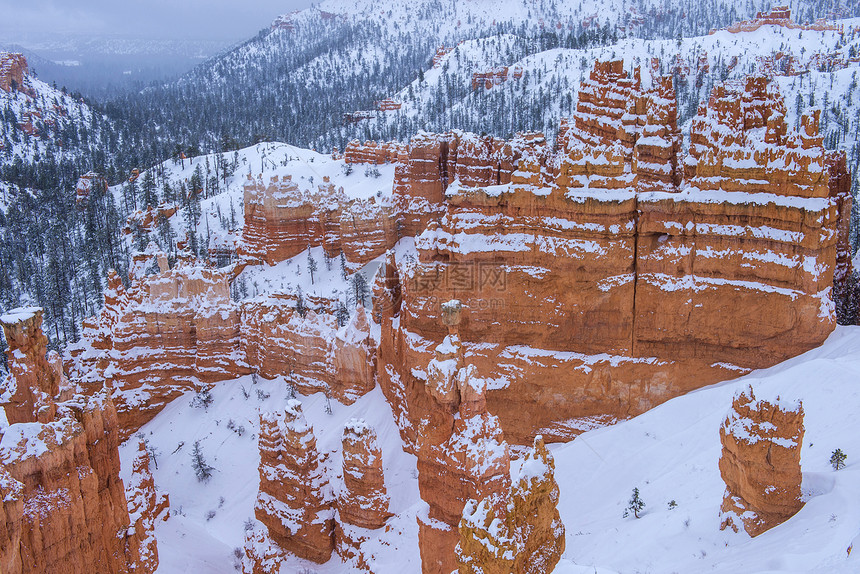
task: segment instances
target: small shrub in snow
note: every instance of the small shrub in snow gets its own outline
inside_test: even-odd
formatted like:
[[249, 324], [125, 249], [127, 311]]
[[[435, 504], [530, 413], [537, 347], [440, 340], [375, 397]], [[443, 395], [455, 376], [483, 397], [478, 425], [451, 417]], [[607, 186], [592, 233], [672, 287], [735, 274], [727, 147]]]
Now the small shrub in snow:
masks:
[[842, 449], [837, 449], [832, 452], [830, 463], [834, 470], [839, 470], [845, 467], [845, 462], [847, 455], [840, 450]]
[[244, 529], [246, 532], [254, 529], [254, 521], [250, 518], [248, 518], [244, 523]]
[[348, 176], [352, 174], [354, 169], [351, 163], [344, 163], [341, 167], [341, 169], [342, 173], [346, 176]]
[[265, 400], [269, 398], [271, 394], [266, 392], [261, 389], [257, 389], [256, 393], [258, 400]]
[[633, 489], [631, 497], [625, 510], [623, 515], [626, 519], [631, 512], [637, 520], [645, 506], [645, 502], [640, 498], [638, 487]]
[[331, 415], [333, 414], [329, 392], [327, 391], [325, 395], [326, 400], [325, 409], [326, 414]]
[[206, 513], [206, 520], [207, 522], [213, 519], [216, 515], [216, 511], [215, 510], [211, 510]]
[[196, 393], [194, 398], [192, 399], [191, 406], [195, 408], [202, 408], [206, 411], [208, 411], [208, 407], [212, 404], [213, 400], [214, 400], [209, 390], [205, 388], [198, 389]]
[[215, 469], [207, 464], [201, 449], [200, 446], [200, 441], [195, 441], [192, 453], [191, 452], [192, 462], [192, 467], [199, 482], [208, 482], [212, 475]]
[[250, 393], [242, 384], [241, 389], [243, 395], [246, 400], [249, 399], [250, 395]]
[[246, 431], [245, 427], [242, 425], [237, 425], [233, 419], [230, 419], [227, 424], [227, 428], [235, 432], [239, 437], [243, 436]]
[[676, 501], [675, 500], [671, 500], [668, 504], [668, 509], [670, 510], [674, 510], [678, 505]]

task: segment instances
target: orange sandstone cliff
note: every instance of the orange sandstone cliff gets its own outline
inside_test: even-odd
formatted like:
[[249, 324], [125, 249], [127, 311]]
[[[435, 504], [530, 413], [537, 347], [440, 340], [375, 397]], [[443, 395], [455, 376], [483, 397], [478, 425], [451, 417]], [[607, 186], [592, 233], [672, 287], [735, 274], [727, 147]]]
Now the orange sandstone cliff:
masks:
[[77, 395], [67, 399], [68, 390], [57, 386], [61, 371], [45, 360], [45, 338], [41, 330], [42, 309], [21, 309], [2, 315], [0, 322], [10, 347], [9, 356], [11, 371], [2, 400], [11, 425], [0, 429], [0, 489], [3, 493], [0, 562], [4, 573], [17, 574], [53, 572], [83, 573], [87, 572], [150, 573], [157, 567], [158, 559], [151, 525], [131, 520], [123, 484], [119, 477], [119, 431], [116, 413], [107, 388], [88, 396]]

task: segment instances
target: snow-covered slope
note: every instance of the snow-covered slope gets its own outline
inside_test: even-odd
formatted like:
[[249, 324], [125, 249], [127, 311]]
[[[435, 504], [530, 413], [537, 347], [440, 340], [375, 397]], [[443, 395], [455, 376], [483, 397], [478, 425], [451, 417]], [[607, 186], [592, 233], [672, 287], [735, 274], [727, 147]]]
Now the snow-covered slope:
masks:
[[[568, 574], [653, 572], [836, 573], [858, 572], [860, 557], [847, 551], [860, 537], [860, 465], [852, 461], [860, 452], [860, 395], [855, 383], [860, 375], [860, 327], [839, 328], [822, 347], [775, 367], [679, 397], [635, 419], [586, 433], [569, 443], [552, 447], [561, 494], [559, 506], [567, 534], [565, 556], [554, 572]], [[159, 451], [156, 483], [170, 493], [173, 515], [157, 529], [162, 574], [196, 571], [232, 573], [235, 548], [242, 548], [245, 521], [251, 517], [258, 482], [256, 436], [258, 411], [282, 408], [287, 398], [286, 382], [259, 380], [256, 385], [247, 377], [218, 384], [209, 412], [190, 407], [191, 395], [177, 400], [140, 431], [143, 437]], [[730, 407], [733, 394], [751, 384], [758, 395], [803, 400], [806, 432], [802, 453], [806, 505], [794, 518], [756, 538], [720, 531], [718, 515], [724, 488], [717, 465], [720, 449], [718, 429]], [[419, 566], [415, 513], [420, 511], [414, 458], [403, 453], [391, 412], [378, 388], [349, 408], [332, 402], [332, 415], [326, 414], [323, 394], [300, 398], [322, 451], [331, 453], [329, 467], [337, 476], [340, 429], [353, 416], [363, 417], [377, 429], [383, 450], [387, 485], [396, 517], [374, 546], [380, 573], [416, 572]], [[208, 462], [218, 470], [210, 482], [203, 484], [194, 478], [189, 451], [198, 439]], [[345, 571], [335, 557], [322, 567], [297, 560], [284, 571], [326, 574]], [[647, 506], [640, 520], [621, 517], [632, 488], [638, 487]], [[838, 447], [848, 454], [848, 467], [834, 472], [828, 462], [831, 452]], [[124, 470], [127, 474], [135, 451], [133, 441], [122, 448]]]

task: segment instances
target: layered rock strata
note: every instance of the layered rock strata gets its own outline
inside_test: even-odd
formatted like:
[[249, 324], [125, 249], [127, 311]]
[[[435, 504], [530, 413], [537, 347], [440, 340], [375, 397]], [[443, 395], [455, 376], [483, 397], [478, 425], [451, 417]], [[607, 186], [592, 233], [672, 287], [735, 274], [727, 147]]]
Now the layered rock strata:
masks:
[[[774, 364], [819, 345], [835, 327], [832, 285], [847, 212], [839, 210], [840, 184], [846, 170], [839, 161], [827, 162], [815, 116], [804, 117], [799, 133], [787, 129], [781, 98], [763, 78], [718, 87], [693, 122], [690, 155], [682, 156], [672, 81], [657, 76], [646, 89], [638, 71], [629, 77], [620, 62], [598, 63], [582, 91], [576, 114], [560, 129], [558, 153], [539, 146], [524, 149], [507, 185], [494, 176], [492, 146], [477, 136], [423, 135], [409, 149], [422, 160], [405, 180], [410, 201], [422, 193], [430, 206], [444, 193], [444, 215], [415, 217], [415, 225], [427, 225], [415, 243], [419, 258], [387, 259], [375, 283], [374, 318], [380, 321], [379, 378], [406, 443], [418, 456], [420, 493], [431, 509], [421, 528], [422, 555], [439, 561], [424, 564], [425, 571], [447, 572], [463, 501], [445, 480], [458, 465], [444, 454], [452, 417], [462, 405], [455, 374], [463, 368], [460, 357], [468, 355], [472, 378], [487, 381], [486, 408], [497, 415], [506, 439], [521, 444], [540, 434], [559, 439], [639, 413], [688, 390]], [[461, 301], [455, 336], [445, 300]], [[437, 501], [440, 492], [456, 494]]]
[[[302, 191], [289, 175], [282, 178], [274, 175], [267, 184], [261, 179], [250, 176], [244, 190], [245, 223], [240, 254], [272, 265], [298, 255], [310, 246], [322, 246], [330, 258], [337, 256], [342, 252], [351, 267], [359, 267], [383, 253], [397, 241], [396, 212], [388, 202], [372, 197], [368, 199], [348, 199], [342, 187], [336, 188], [326, 177], [314, 193]], [[391, 147], [360, 154], [348, 146], [347, 154], [354, 159], [374, 159], [373, 163], [383, 163], [387, 161], [377, 161], [374, 154], [378, 152], [382, 160], [388, 154], [401, 152]]]
[[787, 520], [802, 508], [801, 489], [802, 476], [800, 463], [802, 442], [804, 433], [802, 404], [798, 401], [792, 402], [777, 399], [770, 401], [756, 398], [751, 387], [735, 395], [730, 412], [720, 429], [720, 437], [723, 449], [719, 463], [720, 473], [727, 486], [721, 509], [721, 529], [731, 528], [736, 532], [743, 529], [753, 538]]
[[22, 89], [24, 85], [24, 80], [28, 73], [28, 66], [25, 57], [19, 53], [0, 52], [0, 89], [6, 92], [10, 92], [14, 86], [18, 89]]
[[379, 165], [398, 162], [402, 154], [406, 153], [406, 146], [395, 142], [381, 142], [369, 141], [362, 143], [357, 140], [353, 140], [348, 143], [344, 151], [344, 161], [349, 164], [366, 164]]
[[255, 514], [266, 530], [259, 535], [254, 531], [249, 537], [246, 549], [252, 563], [248, 572], [277, 572], [265, 568], [266, 556], [271, 561], [281, 550], [318, 563], [328, 562], [334, 549], [334, 503], [322, 459], [317, 450], [313, 430], [304, 417], [300, 402], [290, 399], [283, 413], [265, 413], [260, 416], [261, 428], [259, 438], [260, 458], [260, 487], [255, 506]]
[[456, 549], [460, 574], [507, 574], [513, 572], [536, 574], [546, 574], [553, 571], [560, 559], [565, 547], [564, 528], [557, 509], [559, 490], [554, 477], [554, 460], [544, 444], [541, 436], [537, 436], [533, 446], [521, 461], [518, 478], [514, 482], [502, 514], [498, 515], [492, 501], [468, 501], [459, 525], [460, 541]]
[[422, 573], [448, 573], [457, 568], [454, 549], [459, 540], [457, 528], [465, 504], [471, 499], [486, 500], [499, 513], [503, 512], [506, 494], [510, 487], [510, 456], [499, 419], [488, 412], [485, 394], [487, 382], [478, 377], [474, 366], [465, 362], [458, 334], [461, 312], [460, 301], [451, 301], [445, 304], [442, 317], [449, 333], [435, 349], [435, 356], [427, 366], [428, 379], [424, 390], [431, 403], [427, 418], [422, 419], [417, 450], [420, 494], [429, 507], [427, 514], [418, 516]]
[[185, 392], [216, 381], [233, 378], [250, 372], [240, 352], [240, 309], [229, 299], [229, 272], [207, 268], [181, 260], [170, 270], [164, 253], [154, 252], [135, 259], [130, 288], [126, 291], [115, 273], [110, 277], [103, 310], [98, 318], [85, 322], [82, 342], [70, 348], [68, 369], [86, 384], [106, 379], [111, 383], [123, 437], [127, 437], [158, 413], [168, 402]]
[[815, 117], [804, 118], [801, 132], [788, 132], [778, 94], [761, 78], [719, 87], [694, 121], [690, 155], [681, 158], [672, 83], [657, 78], [646, 91], [638, 75], [626, 76], [620, 63], [598, 63], [588, 83], [584, 83], [578, 111], [560, 134], [561, 153], [526, 151], [507, 185], [480, 184], [480, 170], [470, 169], [471, 181], [447, 186], [447, 211], [438, 223], [431, 222], [417, 240], [418, 259], [386, 264], [385, 293], [398, 294], [379, 316], [382, 326], [379, 375], [382, 387], [399, 418], [406, 443], [417, 448], [419, 425], [435, 407], [421, 395], [430, 375], [424, 366], [433, 358], [434, 342], [444, 338], [439, 301], [458, 299], [464, 303], [459, 336], [479, 374], [489, 382], [488, 406], [500, 417], [507, 439], [522, 444], [541, 432], [550, 440], [643, 412], [661, 402], [703, 385], [774, 364], [820, 344], [836, 325], [831, 294], [839, 231], [848, 217], [831, 198], [831, 183], [845, 176], [841, 162], [827, 164]]
[[138, 443], [138, 451], [133, 462], [131, 478], [126, 488], [130, 520], [130, 528], [136, 532], [139, 531], [145, 534], [141, 539], [138, 562], [148, 570], [154, 572], [158, 564], [157, 542], [154, 534], [155, 522], [160, 518], [166, 521], [169, 517], [169, 499], [167, 495], [156, 491], [154, 480], [150, 467], [150, 453], [141, 439]]
[[24, 395], [38, 399], [8, 402], [4, 406], [11, 425], [0, 430], [0, 490], [3, 496], [0, 535], [3, 541], [0, 558], [3, 573], [18, 574], [53, 572], [83, 573], [87, 572], [152, 573], [158, 565], [152, 530], [139, 522], [132, 527], [123, 484], [119, 477], [120, 466], [117, 415], [107, 390], [103, 389], [90, 396], [78, 395], [62, 401], [68, 389], [54, 365], [45, 360], [45, 338], [41, 331], [41, 309], [26, 309], [7, 313], [2, 319], [4, 333], [10, 345], [11, 384], [17, 387], [12, 396], [19, 396], [23, 386], [30, 385], [32, 390]]
[[372, 336], [365, 310], [360, 307], [354, 311], [347, 325], [339, 329], [334, 311], [335, 300], [307, 301], [309, 310], [303, 314], [297, 311], [297, 297], [289, 295], [274, 295], [263, 299], [250, 301], [242, 306], [241, 335], [241, 351], [247, 363], [266, 378], [281, 377], [299, 391], [306, 394], [323, 391], [345, 404], [351, 404], [375, 387], [376, 355], [376, 343]]
[[382, 459], [382, 451], [378, 444], [375, 431], [362, 420], [351, 420], [345, 425], [342, 438], [343, 471], [343, 484], [337, 499], [336, 530], [336, 549], [339, 556], [345, 561], [364, 571], [371, 571], [369, 562], [362, 552], [362, 545], [369, 537], [367, 531], [382, 528], [387, 520], [392, 514], [388, 511], [390, 500], [385, 486]]

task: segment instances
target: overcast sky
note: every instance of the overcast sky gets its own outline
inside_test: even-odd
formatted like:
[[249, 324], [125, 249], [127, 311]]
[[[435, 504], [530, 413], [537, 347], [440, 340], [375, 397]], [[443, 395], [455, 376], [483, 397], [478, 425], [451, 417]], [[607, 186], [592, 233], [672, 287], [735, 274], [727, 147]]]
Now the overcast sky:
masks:
[[36, 41], [46, 40], [58, 34], [74, 33], [103, 35], [108, 34], [147, 38], [237, 40], [248, 38], [267, 25], [278, 15], [311, 5], [311, 0], [0, 0], [0, 36], [7, 39], [29, 38]]

